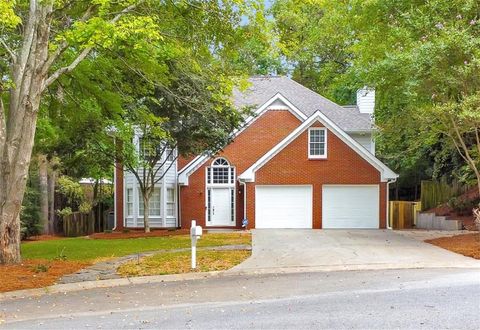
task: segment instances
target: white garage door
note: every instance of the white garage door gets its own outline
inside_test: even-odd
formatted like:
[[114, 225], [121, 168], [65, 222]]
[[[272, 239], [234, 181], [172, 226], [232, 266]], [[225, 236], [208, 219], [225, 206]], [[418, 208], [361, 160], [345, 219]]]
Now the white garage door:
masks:
[[255, 228], [312, 228], [312, 186], [256, 186], [255, 199], [255, 206], [256, 210], [255, 215]]
[[342, 185], [324, 185], [322, 195], [323, 195], [322, 208], [322, 226], [324, 229], [333, 228], [379, 228], [379, 185], [366, 186]]

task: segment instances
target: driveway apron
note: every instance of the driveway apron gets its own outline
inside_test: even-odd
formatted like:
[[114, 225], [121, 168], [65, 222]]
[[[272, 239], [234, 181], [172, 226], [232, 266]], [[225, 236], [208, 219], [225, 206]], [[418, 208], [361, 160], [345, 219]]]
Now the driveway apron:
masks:
[[281, 271], [305, 271], [306, 269], [331, 271], [336, 270], [387, 269], [404, 268], [439, 268], [444, 267], [459, 268], [480, 268], [480, 261], [451, 252], [406, 235], [402, 235], [390, 230], [322, 230], [300, 229], [258, 229], [253, 231], [252, 256], [241, 264], [230, 270], [234, 272], [270, 272], [275, 268]]

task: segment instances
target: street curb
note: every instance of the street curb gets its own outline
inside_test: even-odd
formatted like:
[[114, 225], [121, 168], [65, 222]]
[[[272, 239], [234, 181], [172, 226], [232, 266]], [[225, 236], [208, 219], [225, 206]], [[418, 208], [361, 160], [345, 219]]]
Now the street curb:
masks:
[[189, 280], [205, 279], [217, 276], [224, 272], [220, 271], [214, 271], [210, 272], [178, 274], [134, 277], [104, 280], [77, 282], [78, 283], [57, 284], [42, 288], [20, 290], [0, 293], [0, 301], [3, 301], [13, 299], [37, 297], [45, 294], [64, 293], [99, 288], [105, 288], [123, 286], [133, 284], [142, 284], [168, 282], [173, 282]]
[[0, 293], [0, 302], [9, 300], [39, 297], [46, 294], [65, 293], [100, 288], [106, 288], [130, 285], [133, 284], [143, 284], [206, 279], [217, 277], [224, 277], [254, 275], [263, 275], [276, 274], [313, 273], [343, 271], [393, 270], [398, 269], [441, 269], [445, 268], [456, 269], [480, 269], [480, 263], [477, 265], [428, 265], [420, 263], [411, 265], [379, 264], [359, 264], [337, 265], [300, 266], [284, 267], [278, 268], [232, 269], [224, 271], [216, 271], [197, 273], [145, 276], [115, 279], [91, 281], [63, 284], [58, 284], [42, 288], [22, 290]]

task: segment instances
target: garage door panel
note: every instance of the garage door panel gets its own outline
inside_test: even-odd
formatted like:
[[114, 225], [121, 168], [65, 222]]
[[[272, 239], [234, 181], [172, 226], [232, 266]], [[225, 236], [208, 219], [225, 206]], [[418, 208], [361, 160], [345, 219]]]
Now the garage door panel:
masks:
[[256, 228], [312, 228], [312, 190], [311, 186], [256, 186], [256, 201], [255, 205], [256, 213]]
[[326, 229], [331, 228], [379, 228], [379, 185], [364, 186], [339, 185], [337, 186], [324, 186], [322, 196], [322, 206], [323, 210], [322, 227]]

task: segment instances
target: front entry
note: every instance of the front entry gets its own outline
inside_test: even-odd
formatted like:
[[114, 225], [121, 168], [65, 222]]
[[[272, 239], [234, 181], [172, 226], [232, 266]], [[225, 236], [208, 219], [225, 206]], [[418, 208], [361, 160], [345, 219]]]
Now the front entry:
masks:
[[232, 208], [234, 203], [232, 203], [232, 189], [228, 188], [210, 188], [209, 191], [210, 200], [208, 210], [208, 215], [209, 221], [207, 221], [207, 226], [232, 226], [235, 224], [233, 220], [233, 210]]
[[225, 158], [220, 157], [215, 159], [212, 163], [210, 167], [206, 168], [207, 197], [206, 204], [206, 226], [212, 226], [224, 227], [227, 226], [235, 226], [235, 170]]

